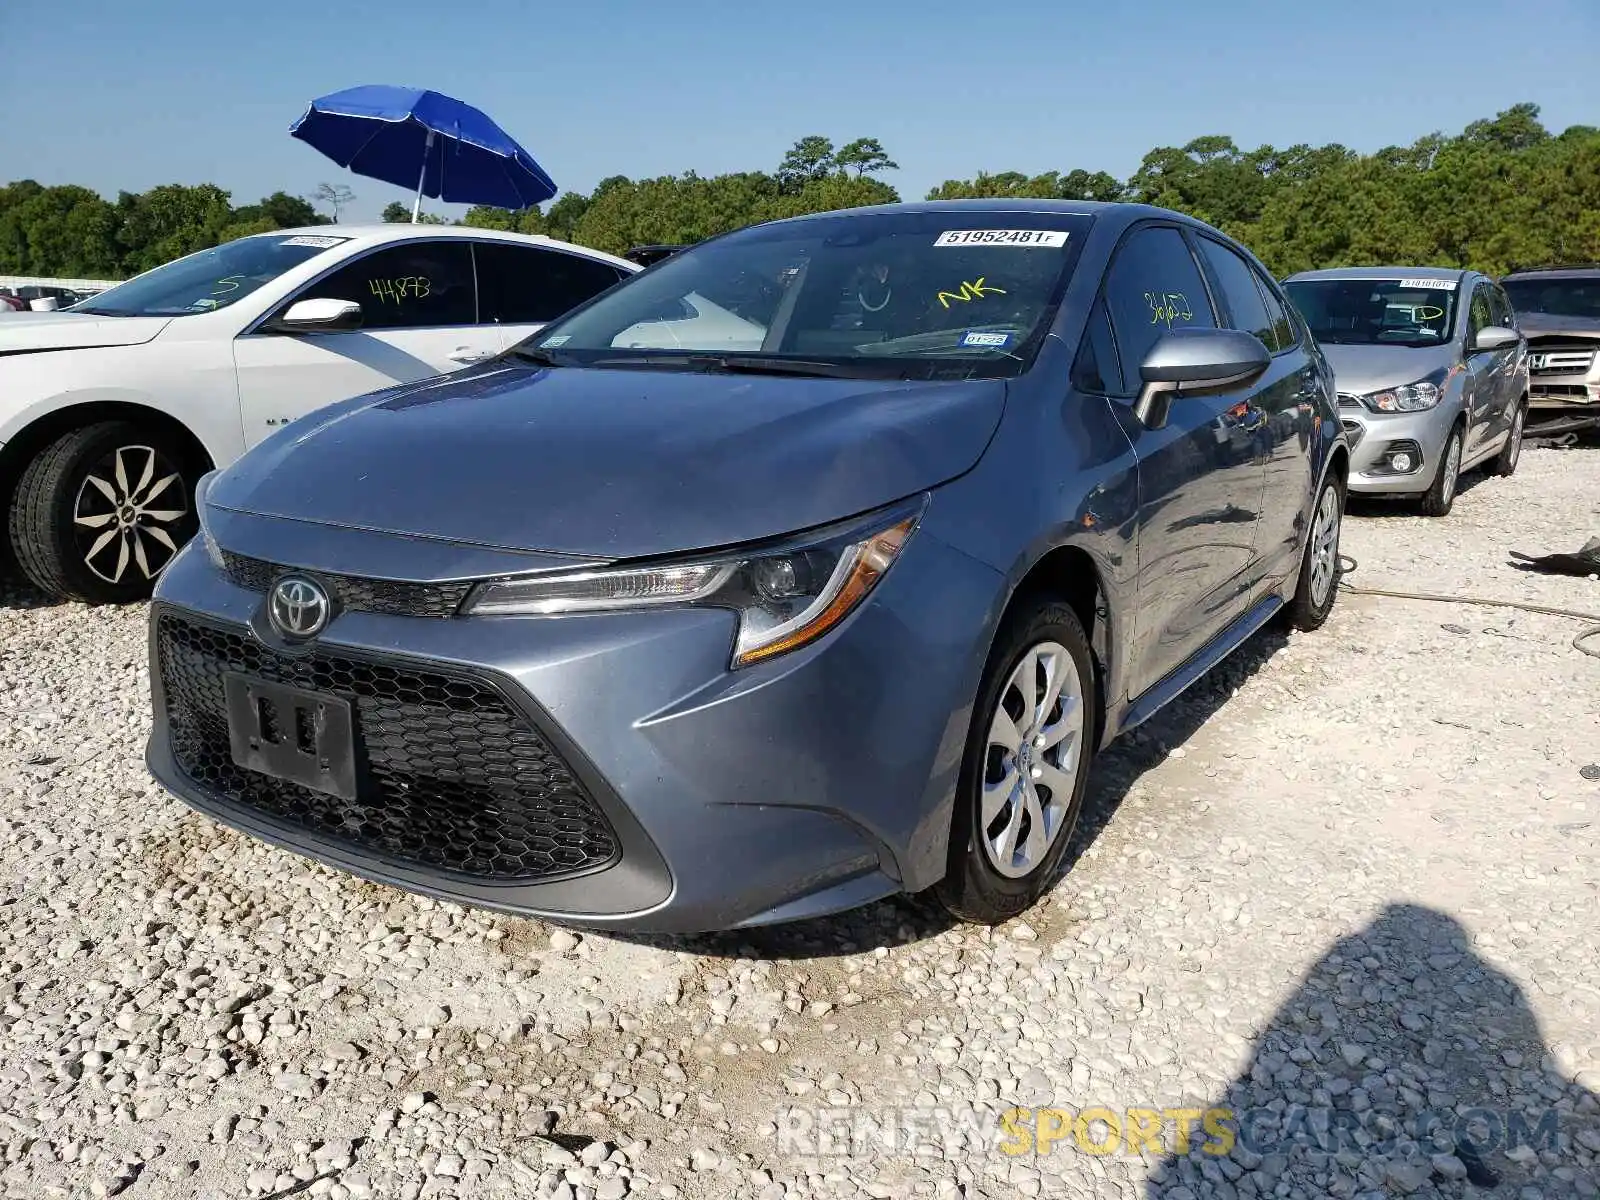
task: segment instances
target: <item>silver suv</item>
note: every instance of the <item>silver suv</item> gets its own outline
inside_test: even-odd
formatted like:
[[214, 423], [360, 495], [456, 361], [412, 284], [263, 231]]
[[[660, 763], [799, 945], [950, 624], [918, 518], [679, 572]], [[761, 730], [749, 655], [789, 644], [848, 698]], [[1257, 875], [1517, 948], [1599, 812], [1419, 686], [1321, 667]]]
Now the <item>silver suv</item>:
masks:
[[1515, 310], [1529, 346], [1531, 425], [1540, 435], [1553, 435], [1600, 426], [1600, 264], [1521, 269], [1505, 276], [1501, 283]]
[[1418, 496], [1424, 514], [1441, 517], [1451, 510], [1460, 473], [1488, 460], [1497, 474], [1511, 475], [1519, 459], [1528, 406], [1528, 355], [1508, 298], [1492, 279], [1469, 270], [1417, 267], [1366, 267], [1306, 272], [1288, 278], [1284, 289], [1304, 316], [1335, 372], [1341, 420], [1353, 449], [1348, 490], [1355, 493]]

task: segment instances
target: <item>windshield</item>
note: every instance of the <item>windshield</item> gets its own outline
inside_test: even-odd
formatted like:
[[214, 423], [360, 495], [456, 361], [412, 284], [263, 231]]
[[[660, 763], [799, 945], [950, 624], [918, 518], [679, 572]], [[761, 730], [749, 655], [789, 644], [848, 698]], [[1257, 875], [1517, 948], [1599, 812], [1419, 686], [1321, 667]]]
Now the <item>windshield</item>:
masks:
[[519, 349], [559, 366], [607, 366], [920, 378], [955, 378], [1014, 375], [1027, 368], [1047, 330], [1092, 218], [1055, 212], [855, 213], [754, 227], [680, 252], [535, 335]]
[[254, 235], [178, 259], [103, 292], [74, 307], [70, 311], [108, 316], [179, 316], [212, 311], [229, 306], [294, 267], [350, 239], [331, 235]]
[[1600, 320], [1600, 276], [1584, 278], [1531, 278], [1502, 280], [1502, 285], [1517, 313], [1534, 313], [1596, 320]]
[[1438, 345], [1452, 338], [1459, 280], [1430, 277], [1397, 277], [1385, 279], [1321, 279], [1291, 280], [1283, 286], [1319, 342], [1330, 344], [1374, 344], [1416, 346]]

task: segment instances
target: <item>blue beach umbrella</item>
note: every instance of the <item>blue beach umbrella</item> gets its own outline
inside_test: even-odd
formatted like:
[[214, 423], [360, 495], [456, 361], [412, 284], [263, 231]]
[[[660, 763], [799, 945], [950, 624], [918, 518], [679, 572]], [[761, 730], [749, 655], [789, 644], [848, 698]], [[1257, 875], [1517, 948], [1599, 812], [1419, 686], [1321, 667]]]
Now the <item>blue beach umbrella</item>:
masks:
[[417, 190], [412, 217], [417, 220], [423, 195], [448, 202], [487, 205], [516, 210], [543, 202], [556, 194], [556, 185], [530, 154], [480, 110], [432, 90], [368, 84], [314, 99], [289, 133], [355, 173]]

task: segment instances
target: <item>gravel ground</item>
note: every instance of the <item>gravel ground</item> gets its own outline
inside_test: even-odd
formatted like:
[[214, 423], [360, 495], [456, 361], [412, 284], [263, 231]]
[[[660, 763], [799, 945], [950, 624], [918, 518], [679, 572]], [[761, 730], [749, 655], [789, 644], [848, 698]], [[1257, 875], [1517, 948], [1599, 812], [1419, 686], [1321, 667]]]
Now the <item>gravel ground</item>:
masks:
[[[1594, 1196], [1600, 1172], [1600, 780], [1579, 773], [1600, 758], [1600, 663], [1569, 648], [1576, 622], [1503, 610], [1344, 595], [1325, 631], [1302, 637], [1270, 628], [1169, 710], [1100, 760], [1070, 873], [1027, 919], [994, 931], [950, 926], [922, 902], [888, 902], [838, 919], [734, 938], [620, 941], [457, 908], [356, 881], [193, 816], [149, 781], [140, 759], [148, 722], [144, 611], [43, 605], [18, 590], [0, 591], [0, 1142], [5, 1196], [658, 1197], [1360, 1196]], [[1471, 479], [1451, 518], [1429, 522], [1380, 505], [1358, 506], [1345, 530], [1356, 585], [1501, 596], [1600, 611], [1600, 584], [1514, 572], [1504, 551], [1569, 551], [1600, 530], [1600, 450], [1529, 451], [1515, 479]], [[1223, 1154], [1201, 1129], [1180, 1154], [1173, 1108], [1239, 1112], [1254, 1132]], [[1134, 1153], [1104, 1119], [1073, 1126], [1073, 1112], [1098, 1106], [1131, 1133], [1134, 1109], [1157, 1109], [1160, 1132]], [[1065, 1108], [1065, 1137], [1041, 1151], [1061, 1114], [996, 1116], [1016, 1105]], [[1425, 1111], [1436, 1137], [1414, 1144]], [[1532, 1136], [1494, 1139], [1494, 1122]]]

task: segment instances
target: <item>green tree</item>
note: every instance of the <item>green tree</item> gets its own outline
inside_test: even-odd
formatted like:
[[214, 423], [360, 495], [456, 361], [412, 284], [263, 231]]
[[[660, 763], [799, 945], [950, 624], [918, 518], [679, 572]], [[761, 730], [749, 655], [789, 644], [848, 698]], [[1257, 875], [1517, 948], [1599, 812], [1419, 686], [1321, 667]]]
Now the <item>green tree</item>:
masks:
[[269, 222], [265, 229], [283, 229], [325, 224], [329, 223], [329, 219], [319, 214], [307, 200], [280, 190], [271, 194], [255, 204], [236, 209], [233, 214], [233, 224]]
[[819, 180], [834, 172], [838, 167], [832, 140], [820, 135], [811, 135], [802, 138], [786, 153], [777, 171], [777, 179], [786, 191], [798, 192], [806, 183]]
[[853, 170], [858, 177], [887, 170], [898, 169], [898, 164], [891, 160], [877, 138], [858, 138], [842, 147], [833, 158], [837, 168]]

